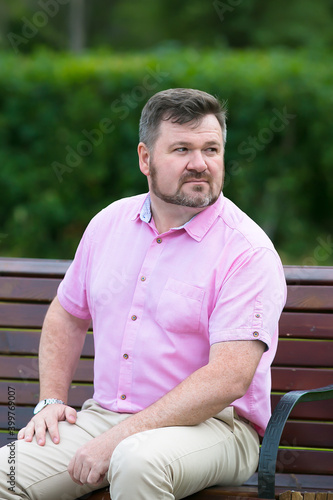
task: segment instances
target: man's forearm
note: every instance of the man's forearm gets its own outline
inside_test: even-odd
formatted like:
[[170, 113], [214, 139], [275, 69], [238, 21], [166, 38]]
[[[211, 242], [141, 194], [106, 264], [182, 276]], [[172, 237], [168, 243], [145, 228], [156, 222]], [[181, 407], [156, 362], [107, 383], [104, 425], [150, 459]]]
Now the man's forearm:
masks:
[[57, 398], [67, 403], [68, 391], [69, 387], [76, 369], [85, 338], [85, 334], [89, 326], [89, 321], [82, 320], [75, 318], [62, 308], [57, 298], [52, 303], [47, 313], [43, 326], [39, 351], [40, 389], [40, 399], [49, 398]]

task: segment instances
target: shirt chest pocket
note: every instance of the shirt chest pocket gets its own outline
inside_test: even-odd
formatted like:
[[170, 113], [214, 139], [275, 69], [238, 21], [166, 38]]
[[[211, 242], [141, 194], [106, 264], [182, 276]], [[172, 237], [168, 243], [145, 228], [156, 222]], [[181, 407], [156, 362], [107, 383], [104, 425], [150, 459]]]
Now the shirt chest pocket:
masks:
[[170, 278], [169, 278], [157, 304], [156, 315], [156, 321], [162, 328], [171, 332], [182, 333], [191, 333], [198, 332], [200, 325], [200, 320], [203, 303], [203, 299], [205, 293], [204, 289]]

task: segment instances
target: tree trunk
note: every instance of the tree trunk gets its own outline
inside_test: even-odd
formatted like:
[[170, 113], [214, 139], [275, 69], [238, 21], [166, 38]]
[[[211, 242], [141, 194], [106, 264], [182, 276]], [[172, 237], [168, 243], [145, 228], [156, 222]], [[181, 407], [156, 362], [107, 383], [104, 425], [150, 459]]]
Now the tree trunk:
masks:
[[85, 47], [86, 30], [85, 29], [85, 0], [71, 0], [69, 6], [70, 4], [70, 8], [69, 37], [69, 48], [71, 52], [78, 53], [82, 52]]

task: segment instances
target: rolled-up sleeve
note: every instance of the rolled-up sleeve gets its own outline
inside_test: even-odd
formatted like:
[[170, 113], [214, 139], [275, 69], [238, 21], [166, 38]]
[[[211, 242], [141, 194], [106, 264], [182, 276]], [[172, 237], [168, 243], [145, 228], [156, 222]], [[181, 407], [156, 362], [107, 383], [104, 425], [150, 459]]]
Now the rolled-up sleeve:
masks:
[[260, 340], [266, 344], [266, 351], [270, 347], [273, 336], [277, 329], [279, 319], [286, 300], [286, 284], [282, 264], [277, 254], [272, 250], [265, 248], [259, 248], [250, 250], [236, 260], [221, 285], [215, 306], [210, 317], [209, 326], [210, 341], [211, 345], [218, 342], [236, 340]]

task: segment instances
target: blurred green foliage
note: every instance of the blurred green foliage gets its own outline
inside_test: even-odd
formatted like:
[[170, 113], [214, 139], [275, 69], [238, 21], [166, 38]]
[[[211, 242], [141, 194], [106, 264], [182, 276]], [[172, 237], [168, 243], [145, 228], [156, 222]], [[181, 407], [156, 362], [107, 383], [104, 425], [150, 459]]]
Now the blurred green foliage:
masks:
[[[83, 29], [86, 49], [105, 47], [119, 51], [130, 50], [150, 50], [152, 46], [173, 44], [198, 48], [235, 48], [254, 47], [264, 49], [283, 47], [297, 48], [302, 47], [332, 48], [333, 40], [332, 20], [333, 16], [333, 4], [331, 0], [284, 0], [274, 1], [252, 0], [181, 0], [75, 0], [12, 0], [0, 3], [0, 47], [17, 50], [21, 53], [29, 53], [41, 46], [47, 46], [56, 50], [67, 50], [71, 45], [70, 40], [73, 35], [73, 22], [79, 22], [78, 6], [80, 2], [84, 12]], [[9, 34], [26, 37], [26, 41], [12, 40]]]
[[146, 179], [139, 171], [136, 149], [138, 141], [138, 122], [142, 107], [148, 98], [157, 91], [172, 87], [189, 87], [202, 89], [227, 101], [229, 109], [225, 188], [224, 193], [261, 225], [273, 240], [285, 263], [316, 265], [333, 265], [332, 223], [333, 203], [333, 148], [331, 114], [333, 99], [333, 71], [329, 57], [318, 59], [310, 52], [208, 51], [189, 49], [177, 50], [164, 48], [151, 53], [114, 55], [109, 53], [89, 54], [79, 57], [42, 51], [29, 57], [0, 54], [0, 184], [1, 188], [0, 221], [0, 253], [6, 256], [72, 258], [82, 232], [92, 216], [115, 199], [146, 191]]

